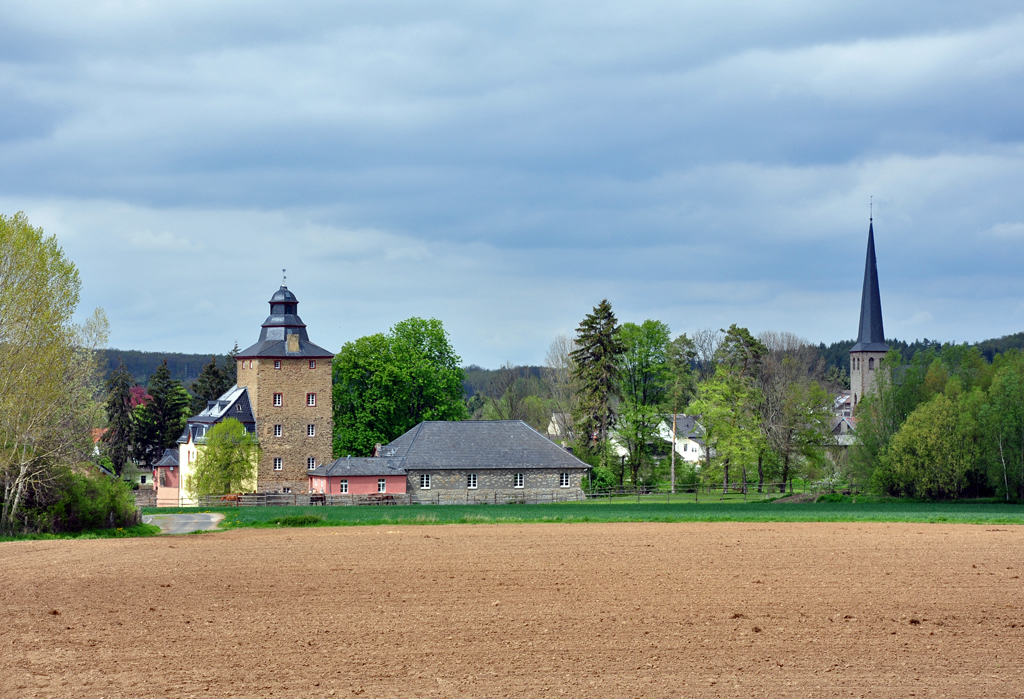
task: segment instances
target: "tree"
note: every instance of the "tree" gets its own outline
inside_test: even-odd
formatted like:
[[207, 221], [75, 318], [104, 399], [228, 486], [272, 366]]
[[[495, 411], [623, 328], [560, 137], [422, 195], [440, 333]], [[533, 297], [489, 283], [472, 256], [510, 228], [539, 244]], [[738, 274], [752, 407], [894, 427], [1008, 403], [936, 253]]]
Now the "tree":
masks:
[[463, 370], [459, 367], [460, 359], [454, 352], [440, 320], [411, 318], [395, 325], [388, 333], [367, 336], [344, 345], [333, 361], [334, 455], [369, 455], [376, 443], [390, 442], [423, 420], [462, 420], [468, 417], [462, 389]]
[[257, 469], [261, 454], [257, 435], [248, 432], [240, 422], [231, 417], [213, 426], [205, 435], [205, 442], [199, 450], [193, 469], [186, 479], [185, 489], [194, 498], [255, 490]]
[[[791, 476], [790, 467], [797, 461], [808, 463], [823, 463], [826, 448], [831, 444], [832, 396], [820, 384], [824, 370], [824, 363], [815, 347], [791, 333], [769, 333], [761, 334], [759, 339], [768, 352], [760, 359], [756, 382], [761, 393], [760, 420], [766, 446], [774, 450], [780, 459], [782, 487]], [[763, 490], [764, 478], [763, 466], [765, 454], [758, 454], [759, 493]]]
[[702, 477], [714, 480], [721, 473], [724, 493], [728, 489], [730, 464], [738, 464], [742, 467], [752, 462], [760, 452], [762, 440], [757, 409], [761, 398], [751, 379], [733, 371], [727, 364], [720, 364], [712, 378], [699, 384], [696, 398], [687, 411], [698, 416], [704, 433], [705, 447], [705, 462]]
[[137, 384], [122, 362], [119, 362], [118, 366], [105, 384], [107, 395], [105, 410], [107, 418], [107, 430], [103, 438], [106, 448], [106, 453], [113, 465], [115, 474], [121, 477], [125, 466], [133, 458], [136, 431], [132, 403], [132, 389]]
[[178, 380], [172, 379], [165, 360], [149, 378], [148, 390], [151, 400], [146, 404], [136, 409], [138, 429], [138, 452], [140, 460], [148, 465], [157, 462], [165, 449], [173, 447], [185, 428], [186, 423], [191, 413], [191, 399], [187, 391]]
[[1000, 357], [988, 394], [988, 400], [982, 411], [982, 420], [987, 431], [993, 458], [992, 480], [1003, 493], [1005, 499], [1024, 499], [1024, 354], [1014, 350]]
[[947, 391], [920, 405], [911, 414], [893, 437], [882, 458], [882, 466], [875, 471], [873, 483], [877, 489], [892, 495], [905, 495], [928, 498], [958, 498], [969, 484], [970, 474], [978, 459], [980, 442], [978, 418], [983, 398], [982, 390], [962, 391], [959, 379], [952, 379]]
[[570, 355], [574, 364], [573, 377], [578, 382], [580, 397], [580, 418], [577, 425], [585, 440], [581, 447], [600, 452], [607, 468], [607, 445], [608, 433], [614, 423], [615, 415], [613, 402], [618, 394], [619, 361], [624, 349], [619, 334], [618, 323], [606, 298], [586, 316], [577, 328], [575, 342], [577, 347]]
[[658, 439], [663, 407], [671, 380], [668, 353], [671, 335], [668, 326], [660, 321], [647, 320], [641, 325], [626, 323], [620, 327], [619, 334], [623, 349], [620, 359], [620, 388], [622, 399], [620, 406], [618, 437], [628, 453], [627, 461], [631, 472], [633, 485], [637, 484], [640, 470], [651, 463], [651, 444]]
[[576, 378], [575, 363], [571, 353], [577, 349], [575, 341], [565, 335], [559, 335], [551, 342], [546, 357], [546, 365], [541, 372], [551, 392], [551, 404], [555, 418], [567, 441], [574, 444], [578, 442], [574, 417], [579, 415], [580, 402], [578, 382]]
[[670, 472], [671, 492], [675, 493], [676, 483], [676, 416], [693, 400], [696, 390], [696, 382], [693, 369], [697, 354], [694, 343], [684, 333], [671, 342], [667, 350], [667, 368], [669, 379], [665, 398], [672, 417], [672, 435]]
[[81, 327], [71, 322], [79, 300], [80, 279], [73, 263], [67, 259], [54, 237], [31, 225], [23, 213], [8, 217], [0, 214], [0, 532], [8, 533], [34, 526], [31, 508], [45, 508], [61, 499], [68, 470], [89, 459], [93, 445], [89, 431], [100, 422], [100, 406], [94, 399], [101, 386], [95, 351], [106, 342], [106, 319], [100, 309]]

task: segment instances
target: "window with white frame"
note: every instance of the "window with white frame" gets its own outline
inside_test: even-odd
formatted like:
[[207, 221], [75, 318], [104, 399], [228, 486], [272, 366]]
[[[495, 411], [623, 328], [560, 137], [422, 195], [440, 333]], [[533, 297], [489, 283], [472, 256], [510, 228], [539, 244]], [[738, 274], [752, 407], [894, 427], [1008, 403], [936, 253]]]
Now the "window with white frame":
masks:
[[275, 424], [274, 427], [274, 437], [281, 437], [283, 433], [283, 426], [280, 424]]
[[341, 479], [339, 482], [339, 492], [343, 494], [348, 493], [348, 479]]
[[311, 359], [310, 361], [309, 359], [309, 368], [312, 369], [316, 369], [316, 361], [315, 359]]
[[316, 433], [315, 425], [313, 424], [308, 424], [307, 427], [307, 436], [310, 437], [314, 437]]
[[307, 406], [311, 407], [316, 405], [316, 393], [307, 393]]
[[420, 474], [419, 479], [419, 487], [422, 489], [431, 489], [431, 478], [430, 474]]
[[524, 488], [524, 473], [515, 473], [513, 476], [513, 488]]
[[559, 474], [560, 482], [560, 487], [570, 487], [570, 474], [564, 472]]
[[386, 479], [380, 478], [378, 481], [378, 493], [382, 493], [386, 492]]
[[283, 394], [279, 393], [273, 393], [273, 405], [276, 407], [281, 407], [283, 404]]
[[467, 474], [467, 488], [472, 489], [476, 489], [478, 482], [477, 478], [477, 474], [473, 473]]
[[273, 469], [276, 471], [281, 471], [283, 468], [283, 457], [274, 457], [273, 462]]
[[283, 489], [283, 493], [289, 494], [291, 493], [291, 489], [290, 487], [286, 487], [284, 488]]
[[307, 460], [307, 469], [312, 470], [316, 468], [316, 462], [315, 457], [310, 456]]
[[279, 370], [281, 369], [281, 360], [275, 360], [274, 363], [274, 369]]

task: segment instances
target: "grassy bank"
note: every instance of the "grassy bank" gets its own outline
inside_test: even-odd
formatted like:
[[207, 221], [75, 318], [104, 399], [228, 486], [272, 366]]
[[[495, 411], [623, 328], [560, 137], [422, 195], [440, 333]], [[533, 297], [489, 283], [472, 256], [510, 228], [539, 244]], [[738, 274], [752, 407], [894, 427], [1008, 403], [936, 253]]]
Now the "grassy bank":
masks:
[[159, 535], [160, 531], [159, 527], [146, 524], [141, 524], [130, 527], [92, 530], [77, 533], [59, 534], [28, 534], [11, 537], [0, 536], [0, 542], [36, 540], [78, 540], [120, 538], [127, 538]]
[[[292, 524], [316, 526], [398, 525], [476, 523], [603, 522], [935, 522], [974, 524], [1024, 524], [1024, 506], [979, 501], [931, 502], [892, 500], [865, 501], [859, 497], [857, 501], [806, 503], [756, 502], [667, 503], [650, 500], [638, 502], [611, 501], [530, 505], [496, 505], [284, 507], [146, 509], [147, 514], [185, 512], [219, 512], [225, 515], [221, 528], [255, 527], [275, 527]], [[307, 515], [311, 524], [304, 524]]]

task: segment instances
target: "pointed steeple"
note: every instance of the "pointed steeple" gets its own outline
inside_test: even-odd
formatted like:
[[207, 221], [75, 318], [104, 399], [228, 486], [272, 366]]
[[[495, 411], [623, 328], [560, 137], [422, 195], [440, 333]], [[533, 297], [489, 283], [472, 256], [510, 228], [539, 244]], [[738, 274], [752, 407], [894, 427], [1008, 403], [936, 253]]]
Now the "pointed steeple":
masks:
[[850, 352], [885, 352], [889, 350], [885, 342], [877, 272], [872, 219], [869, 223], [869, 233], [862, 296], [859, 331], [857, 342]]

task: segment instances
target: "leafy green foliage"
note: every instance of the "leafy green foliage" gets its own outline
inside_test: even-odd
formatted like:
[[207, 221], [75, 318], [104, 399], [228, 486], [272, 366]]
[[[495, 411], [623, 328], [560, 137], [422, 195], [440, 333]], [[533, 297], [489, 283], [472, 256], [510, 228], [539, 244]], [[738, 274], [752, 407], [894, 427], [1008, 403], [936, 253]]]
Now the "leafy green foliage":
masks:
[[625, 323], [618, 329], [623, 351], [620, 360], [620, 386], [621, 398], [618, 420], [618, 439], [628, 451], [627, 462], [631, 472], [631, 482], [635, 484], [642, 468], [652, 466], [651, 449], [658, 436], [664, 406], [673, 377], [669, 365], [670, 332], [667, 325], [659, 321], [648, 320], [641, 324]]
[[238, 492], [250, 492], [255, 490], [257, 469], [261, 453], [257, 435], [247, 432], [244, 426], [232, 417], [213, 426], [205, 435], [205, 443], [198, 451], [198, 456], [185, 483], [185, 490], [194, 498]]
[[395, 325], [389, 333], [372, 335], [345, 344], [333, 360], [334, 456], [350, 455], [365, 456], [370, 454], [375, 444], [390, 442], [423, 420], [462, 420], [468, 417], [462, 394], [462, 370], [441, 322], [435, 319], [410, 318]]
[[59, 499], [37, 515], [36, 528], [54, 533], [75, 532], [92, 529], [132, 526], [138, 524], [137, 511], [130, 484], [101, 474], [89, 475], [68, 471], [63, 474]]

